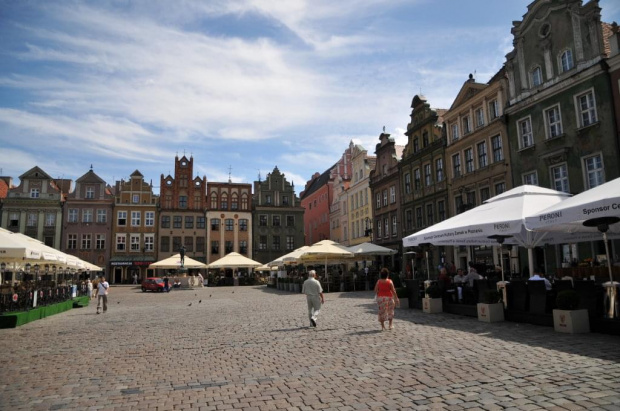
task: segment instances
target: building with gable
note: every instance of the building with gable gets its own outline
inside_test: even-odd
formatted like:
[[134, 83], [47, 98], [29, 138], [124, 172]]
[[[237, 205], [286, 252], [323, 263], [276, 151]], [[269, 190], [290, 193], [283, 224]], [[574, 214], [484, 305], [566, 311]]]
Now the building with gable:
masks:
[[332, 187], [332, 198], [329, 217], [330, 221], [330, 240], [344, 244], [348, 244], [349, 240], [349, 222], [348, 199], [348, 189], [350, 185], [352, 172], [351, 151], [349, 146], [343, 153], [341, 157], [330, 170], [330, 183]]
[[351, 178], [348, 189], [346, 192], [348, 205], [349, 239], [342, 244], [349, 246], [371, 241], [369, 228], [372, 226], [372, 207], [370, 203], [371, 192], [370, 194], [369, 179], [370, 171], [374, 169], [376, 160], [375, 156], [369, 156], [367, 150], [362, 146], [351, 141], [349, 145], [349, 150], [351, 154], [351, 166], [352, 164]]

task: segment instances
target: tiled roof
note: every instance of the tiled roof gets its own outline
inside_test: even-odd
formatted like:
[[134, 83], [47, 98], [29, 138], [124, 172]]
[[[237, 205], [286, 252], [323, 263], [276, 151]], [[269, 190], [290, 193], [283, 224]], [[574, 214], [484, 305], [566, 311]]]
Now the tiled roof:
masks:
[[328, 183], [330, 178], [330, 173], [331, 169], [335, 166], [335, 164], [326, 170], [328, 171], [323, 172], [319, 177], [314, 180], [308, 189], [301, 193], [300, 200], [302, 200], [322, 187]]

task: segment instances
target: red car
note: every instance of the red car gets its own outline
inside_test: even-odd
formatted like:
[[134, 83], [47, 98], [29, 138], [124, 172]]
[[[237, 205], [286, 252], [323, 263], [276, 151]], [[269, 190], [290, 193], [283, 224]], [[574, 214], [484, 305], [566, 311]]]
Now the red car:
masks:
[[150, 277], [152, 278], [146, 278], [142, 283], [141, 288], [143, 292], [150, 291], [155, 291], [162, 292], [165, 290], [165, 286], [164, 281], [160, 278], [154, 277]]

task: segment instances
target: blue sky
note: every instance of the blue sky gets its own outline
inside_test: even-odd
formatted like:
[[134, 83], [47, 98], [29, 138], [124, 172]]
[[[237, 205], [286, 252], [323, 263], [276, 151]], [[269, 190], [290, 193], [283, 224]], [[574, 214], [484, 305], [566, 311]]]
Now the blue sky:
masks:
[[[448, 108], [470, 72], [483, 83], [502, 67], [505, 54], [512, 49], [511, 22], [522, 18], [531, 0], [285, 0], [226, 0], [220, 1], [164, 0], [34, 1], [0, 0], [0, 174], [15, 178], [37, 164], [52, 176], [75, 179], [87, 172], [92, 163], [95, 172], [110, 184], [138, 170], [158, 188], [160, 175], [174, 172], [174, 155], [194, 155], [194, 173], [211, 181], [228, 181], [229, 171], [233, 182], [250, 183], [277, 167], [295, 184], [298, 195], [313, 172], [322, 172], [337, 161], [351, 140], [363, 145], [372, 155], [383, 126], [403, 145], [413, 96], [421, 92], [433, 107]], [[620, 3], [613, 0], [600, 0], [604, 22], [620, 21]]]

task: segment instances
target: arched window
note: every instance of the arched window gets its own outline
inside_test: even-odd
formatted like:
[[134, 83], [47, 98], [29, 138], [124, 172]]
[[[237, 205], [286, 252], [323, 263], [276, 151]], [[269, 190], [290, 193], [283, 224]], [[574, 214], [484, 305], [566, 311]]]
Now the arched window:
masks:
[[228, 197], [227, 193], [222, 193], [221, 198], [221, 209], [226, 210], [228, 209]]
[[231, 210], [237, 210], [238, 208], [238, 195], [235, 193], [233, 193], [231, 197]]
[[537, 66], [531, 70], [531, 83], [532, 87], [536, 87], [542, 84], [542, 71], [540, 66]]
[[211, 209], [217, 209], [218, 204], [218, 200], [217, 193], [216, 194], [215, 192], [211, 194], [211, 198], [210, 205]]
[[242, 196], [241, 203], [241, 209], [244, 210], [248, 210], [248, 198], [247, 194], [243, 194]]
[[561, 72], [565, 72], [568, 71], [573, 68], [573, 63], [572, 52], [569, 48], [561, 54], [560, 58], [560, 62]]

